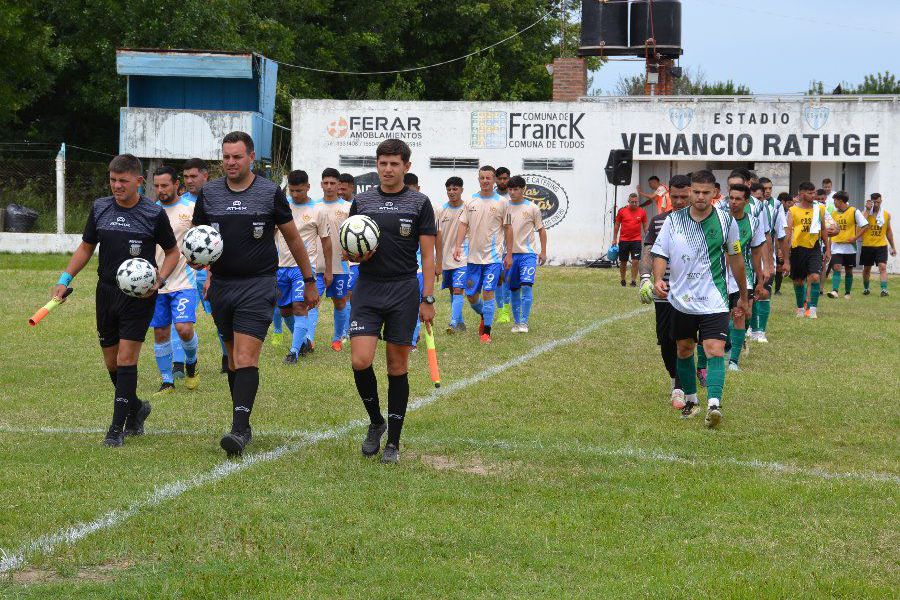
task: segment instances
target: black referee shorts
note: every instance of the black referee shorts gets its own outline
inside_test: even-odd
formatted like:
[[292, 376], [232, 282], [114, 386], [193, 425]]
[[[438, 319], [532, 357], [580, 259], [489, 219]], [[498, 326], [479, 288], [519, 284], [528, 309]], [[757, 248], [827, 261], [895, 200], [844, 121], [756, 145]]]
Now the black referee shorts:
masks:
[[144, 341], [155, 310], [157, 294], [145, 299], [134, 298], [123, 293], [116, 284], [99, 281], [96, 290], [96, 325], [99, 342], [102, 348], [114, 346], [122, 339], [140, 342]]
[[232, 341], [236, 332], [264, 340], [272, 322], [276, 299], [276, 279], [274, 275], [264, 276], [232, 279], [213, 276], [208, 293], [208, 299], [211, 303], [214, 322], [224, 341]]
[[419, 316], [419, 307], [421, 300], [417, 277], [395, 281], [375, 281], [361, 276], [355, 286], [352, 304], [348, 334], [352, 338], [358, 336], [377, 336], [381, 334], [384, 340], [392, 344], [410, 346], [414, 344], [413, 335]]

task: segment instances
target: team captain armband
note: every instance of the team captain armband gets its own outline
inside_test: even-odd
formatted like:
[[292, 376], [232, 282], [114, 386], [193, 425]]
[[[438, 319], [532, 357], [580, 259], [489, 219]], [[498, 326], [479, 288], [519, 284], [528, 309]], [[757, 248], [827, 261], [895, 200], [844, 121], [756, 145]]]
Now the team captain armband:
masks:
[[739, 254], [741, 251], [741, 244], [739, 240], [735, 240], [732, 245], [732, 250], [733, 250], [732, 254]]

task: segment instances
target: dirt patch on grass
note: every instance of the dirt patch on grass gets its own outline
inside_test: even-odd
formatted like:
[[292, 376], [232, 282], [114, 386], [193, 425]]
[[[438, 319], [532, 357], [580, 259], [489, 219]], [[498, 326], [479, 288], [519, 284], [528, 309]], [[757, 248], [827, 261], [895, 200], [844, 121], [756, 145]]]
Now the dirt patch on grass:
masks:
[[418, 458], [424, 464], [438, 471], [451, 471], [462, 472], [482, 476], [496, 476], [510, 470], [513, 465], [510, 464], [492, 463], [485, 462], [479, 455], [470, 455], [463, 457], [452, 457], [444, 455], [422, 454]]
[[130, 561], [124, 560], [120, 561], [112, 561], [98, 565], [87, 566], [79, 568], [73, 573], [62, 573], [55, 570], [30, 567], [12, 573], [11, 578], [13, 583], [21, 585], [31, 585], [77, 581], [85, 581], [100, 582], [111, 581], [120, 571], [130, 568], [134, 563]]

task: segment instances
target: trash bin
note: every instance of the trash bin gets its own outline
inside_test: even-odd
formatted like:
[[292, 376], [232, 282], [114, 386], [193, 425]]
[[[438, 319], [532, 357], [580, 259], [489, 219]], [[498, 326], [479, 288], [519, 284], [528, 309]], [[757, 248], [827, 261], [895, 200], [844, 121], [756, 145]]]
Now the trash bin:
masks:
[[12, 203], [6, 206], [5, 210], [4, 231], [13, 232], [28, 232], [32, 230], [39, 214], [35, 209]]

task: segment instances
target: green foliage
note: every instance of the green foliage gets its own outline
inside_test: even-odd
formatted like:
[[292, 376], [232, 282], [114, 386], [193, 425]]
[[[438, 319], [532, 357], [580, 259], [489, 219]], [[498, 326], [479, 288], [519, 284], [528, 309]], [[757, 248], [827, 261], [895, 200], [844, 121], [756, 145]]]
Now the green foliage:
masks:
[[[252, 3], [236, 3], [225, 0], [133, 0], [125, 4], [112, 0], [85, 0], [81, 2], [44, 2], [25, 0], [16, 7], [0, 8], [0, 41], [17, 51], [5, 55], [0, 86], [0, 137], [10, 140], [51, 141], [69, 140], [113, 153], [117, 149], [119, 107], [125, 104], [125, 81], [115, 73], [115, 48], [184, 48], [258, 52], [277, 61], [336, 71], [387, 71], [434, 64], [472, 52], [510, 36], [551, 10], [552, 14], [523, 34], [483, 54], [427, 70], [372, 76], [321, 73], [282, 66], [279, 70], [275, 122], [289, 124], [291, 98], [339, 98], [461, 100], [549, 100], [553, 82], [544, 68], [564, 47], [569, 54], [577, 45], [576, 0], [566, 0], [565, 10], [545, 0], [367, 0], [262, 0]], [[600, 67], [598, 61], [589, 61], [589, 69]]]
[[[736, 84], [733, 80], [709, 82], [700, 68], [695, 71], [685, 69], [683, 76], [675, 80], [673, 95], [748, 95], [752, 93], [748, 86], [741, 84]], [[644, 89], [645, 79], [644, 75], [636, 75], [628, 77], [621, 76], [616, 85], [615, 95], [644, 95]]]
[[[855, 86], [845, 82], [840, 84], [832, 93], [839, 94], [850, 94], [854, 95], [875, 94], [900, 94], [900, 82], [894, 74], [889, 71], [883, 73], [879, 72], [878, 73], [866, 75], [862, 83]], [[807, 93], [810, 95], [824, 95], [824, 84], [820, 81], [813, 81]]]

